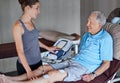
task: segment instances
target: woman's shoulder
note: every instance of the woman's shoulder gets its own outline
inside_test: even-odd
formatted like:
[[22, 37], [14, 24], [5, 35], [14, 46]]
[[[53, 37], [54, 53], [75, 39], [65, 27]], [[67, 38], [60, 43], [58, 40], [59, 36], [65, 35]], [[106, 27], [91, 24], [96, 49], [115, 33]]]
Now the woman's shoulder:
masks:
[[20, 22], [18, 21], [20, 20], [17, 20], [14, 22], [13, 29], [20, 29], [22, 27]]
[[14, 26], [21, 26], [20, 22], [18, 21], [20, 20], [16, 20], [14, 24]]
[[13, 26], [13, 31], [23, 31], [22, 28], [21, 23], [19, 21], [18, 19], [17, 22], [16, 20]]

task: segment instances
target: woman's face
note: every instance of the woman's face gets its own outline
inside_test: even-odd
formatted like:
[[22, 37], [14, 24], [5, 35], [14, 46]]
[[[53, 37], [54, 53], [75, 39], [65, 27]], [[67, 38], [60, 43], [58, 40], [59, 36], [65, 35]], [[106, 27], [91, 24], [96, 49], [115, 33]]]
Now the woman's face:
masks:
[[40, 13], [40, 3], [38, 1], [34, 6], [33, 4], [31, 8], [30, 6], [29, 14], [31, 18], [36, 19], [37, 17]]

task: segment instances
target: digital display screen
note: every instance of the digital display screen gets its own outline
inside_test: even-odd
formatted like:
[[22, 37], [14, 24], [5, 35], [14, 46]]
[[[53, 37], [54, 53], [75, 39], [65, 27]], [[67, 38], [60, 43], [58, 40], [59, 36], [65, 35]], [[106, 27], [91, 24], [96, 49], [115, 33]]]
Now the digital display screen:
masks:
[[65, 46], [66, 42], [67, 41], [60, 41], [57, 45], [58, 48], [63, 48]]

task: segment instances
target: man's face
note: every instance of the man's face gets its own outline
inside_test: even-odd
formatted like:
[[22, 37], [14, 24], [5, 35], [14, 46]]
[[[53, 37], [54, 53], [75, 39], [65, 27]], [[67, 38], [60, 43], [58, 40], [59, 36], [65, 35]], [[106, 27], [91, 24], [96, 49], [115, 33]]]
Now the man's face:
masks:
[[91, 34], [95, 34], [98, 33], [101, 29], [101, 23], [100, 25], [99, 21], [96, 20], [97, 15], [95, 14], [91, 14], [88, 19], [87, 26], [88, 33], [89, 31]]

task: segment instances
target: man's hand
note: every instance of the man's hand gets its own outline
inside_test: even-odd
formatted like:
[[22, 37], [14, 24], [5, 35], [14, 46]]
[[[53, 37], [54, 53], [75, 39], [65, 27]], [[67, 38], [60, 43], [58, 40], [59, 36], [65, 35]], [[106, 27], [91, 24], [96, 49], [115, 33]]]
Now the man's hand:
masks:
[[94, 78], [93, 74], [86, 74], [81, 77], [82, 79], [83, 80], [87, 82], [89, 82], [94, 79]]
[[30, 72], [27, 72], [27, 76], [28, 80], [32, 80], [37, 79], [37, 75], [36, 77], [35, 75], [32, 71], [28, 71]]

